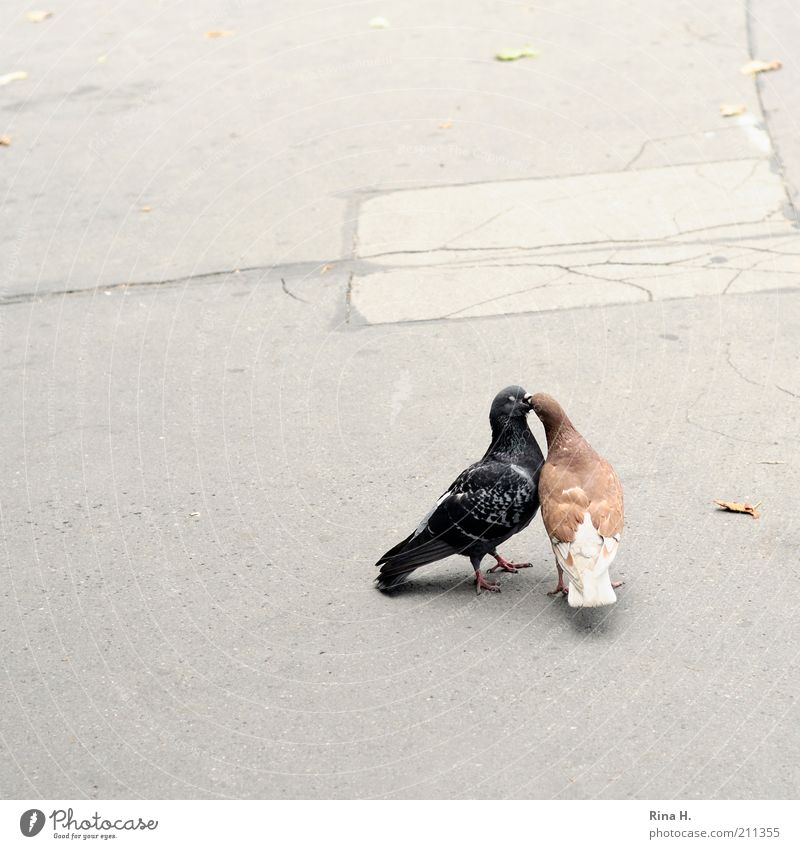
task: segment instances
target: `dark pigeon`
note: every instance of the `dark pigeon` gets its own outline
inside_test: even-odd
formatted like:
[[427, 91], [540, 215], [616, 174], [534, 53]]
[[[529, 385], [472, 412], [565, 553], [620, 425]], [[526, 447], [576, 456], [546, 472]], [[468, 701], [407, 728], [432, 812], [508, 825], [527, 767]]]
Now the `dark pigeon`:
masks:
[[532, 408], [531, 397], [520, 386], [510, 386], [498, 393], [492, 404], [489, 418], [492, 432], [492, 442], [482, 459], [461, 473], [411, 535], [385, 553], [376, 564], [381, 567], [377, 582], [379, 590], [390, 590], [406, 582], [410, 574], [420, 566], [457, 554], [469, 557], [475, 573], [476, 588], [499, 591], [499, 586], [482, 575], [480, 565], [485, 555], [490, 554], [498, 563], [488, 571], [499, 569], [510, 572], [532, 565], [510, 563], [498, 554], [496, 548], [530, 523], [539, 508], [538, 481], [544, 457], [525, 419]]

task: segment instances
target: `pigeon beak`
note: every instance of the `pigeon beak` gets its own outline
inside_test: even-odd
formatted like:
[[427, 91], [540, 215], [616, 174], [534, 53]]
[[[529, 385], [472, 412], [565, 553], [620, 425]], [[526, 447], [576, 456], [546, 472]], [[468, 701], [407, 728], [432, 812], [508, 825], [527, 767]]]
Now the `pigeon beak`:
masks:
[[526, 405], [531, 409], [533, 409], [533, 396], [531, 395], [526, 395], [523, 400]]

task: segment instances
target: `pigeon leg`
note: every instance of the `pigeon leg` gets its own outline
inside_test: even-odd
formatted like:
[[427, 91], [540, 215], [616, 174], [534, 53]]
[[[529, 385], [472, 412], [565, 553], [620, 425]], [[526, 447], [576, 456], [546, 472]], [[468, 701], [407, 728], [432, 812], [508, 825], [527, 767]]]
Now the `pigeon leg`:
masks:
[[491, 556], [497, 561], [496, 565], [487, 570], [492, 573], [499, 569], [501, 569], [506, 572], [515, 573], [520, 569], [533, 567], [531, 563], [512, 563], [506, 560], [496, 552], [490, 552]]
[[500, 592], [500, 587], [498, 582], [494, 581], [488, 581], [482, 574], [480, 568], [481, 556], [473, 556], [470, 558], [475, 574], [476, 593], [480, 594], [482, 588], [494, 592]]
[[489, 581], [484, 578], [480, 570], [476, 570], [475, 575], [476, 591], [479, 595], [482, 589], [486, 589], [495, 592], [500, 592], [500, 587], [497, 581]]
[[558, 583], [556, 588], [552, 591], [547, 594], [552, 597], [561, 593], [566, 596], [568, 593], [568, 588], [564, 582], [564, 575], [563, 570], [560, 565], [556, 564], [558, 573]]
[[616, 589], [617, 588], [621, 587], [624, 583], [624, 581], [612, 581], [612, 588]]

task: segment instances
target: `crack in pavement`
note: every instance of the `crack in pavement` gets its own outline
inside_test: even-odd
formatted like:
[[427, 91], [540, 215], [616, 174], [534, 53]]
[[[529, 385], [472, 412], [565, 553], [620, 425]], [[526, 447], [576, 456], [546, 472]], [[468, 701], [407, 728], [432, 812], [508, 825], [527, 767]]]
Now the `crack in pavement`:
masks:
[[[395, 320], [374, 322], [364, 319], [358, 323], [358, 327], [409, 326], [419, 324], [427, 324], [440, 322], [445, 320], [460, 321], [487, 321], [516, 316], [535, 314], [537, 311], [521, 310], [509, 315], [501, 313], [472, 316], [456, 316], [450, 319], [443, 315], [417, 318], [400, 318]], [[800, 290], [794, 287], [790, 288], [777, 286], [773, 288], [730, 293], [729, 298], [771, 296], [777, 294], [788, 296], [800, 294]], [[602, 304], [602, 308], [629, 307], [647, 304], [646, 300], [636, 302], [626, 301], [609, 301]], [[555, 312], [598, 309], [598, 304], [590, 304], [548, 309], [546, 312]], [[719, 294], [715, 292], [678, 296], [669, 300], [689, 300], [705, 298], [718, 298]], [[357, 314], [357, 310], [353, 308], [352, 313]], [[607, 279], [606, 282], [618, 282]], [[788, 394], [789, 390], [781, 389]], [[562, 284], [566, 286], [571, 284]]]
[[[443, 253], [502, 251], [537, 251], [558, 248], [570, 248], [592, 246], [602, 247], [606, 245], [649, 245], [655, 247], [680, 244], [694, 244], [676, 241], [686, 236], [720, 229], [741, 227], [769, 223], [781, 210], [782, 206], [757, 219], [733, 222], [728, 222], [696, 228], [691, 228], [660, 236], [644, 238], [631, 238], [625, 239], [609, 238], [576, 242], [553, 243], [544, 245], [512, 245], [500, 246], [450, 247], [446, 245], [416, 249], [412, 248], [359, 255], [358, 260], [373, 260], [385, 257], [420, 255], [442, 252]], [[775, 234], [769, 234], [770, 238], [775, 238]], [[755, 238], [750, 236], [743, 238]]]
[[[745, 177], [738, 183], [731, 188], [730, 191], [735, 192], [742, 188], [746, 182], [748, 182], [754, 175], [761, 161], [762, 160], [756, 160], [753, 167], [746, 177]], [[709, 179], [703, 175], [700, 176], [704, 179]]]
[[[639, 288], [652, 298], [651, 291], [627, 277], [605, 277], [583, 273], [579, 269], [618, 266], [622, 267], [683, 268], [688, 272], [694, 269], [721, 270], [721, 265], [691, 265], [720, 248], [743, 251], [732, 259], [747, 256], [747, 252], [763, 253], [769, 256], [737, 271], [757, 270], [772, 257], [800, 256], [800, 252], [784, 251], [747, 244], [737, 245], [726, 242], [709, 242], [709, 250], [702, 254], [659, 261], [641, 260], [631, 261], [612, 258], [626, 249], [640, 250], [643, 245], [658, 248], [703, 244], [703, 241], [682, 241], [670, 237], [664, 240], [618, 240], [555, 244], [538, 247], [482, 248], [451, 248], [387, 253], [336, 261], [338, 270], [349, 273], [348, 298], [352, 295], [352, 280], [358, 270], [368, 273], [410, 268], [456, 267], [461, 268], [502, 268], [506, 267], [555, 268], [606, 282], [618, 282]], [[22, 293], [0, 297], [0, 307], [73, 295], [91, 295], [123, 289], [152, 288], [215, 282], [222, 278], [246, 273], [288, 271], [298, 273], [306, 279], [326, 265], [331, 260], [238, 267], [158, 280], [115, 283], [83, 288], [74, 288], [51, 291]], [[488, 251], [494, 252], [493, 256], [476, 257], [477, 262], [466, 260], [378, 266], [372, 267], [371, 260], [379, 256], [420, 255], [438, 252], [448, 253], [467, 253], [484, 254]], [[536, 262], [536, 256], [560, 255], [559, 247], [570, 249], [585, 247], [595, 251], [612, 250], [610, 258], [584, 263]], [[310, 303], [290, 290], [285, 278], [281, 276], [280, 281], [284, 292], [293, 299], [306, 303]], [[773, 234], [744, 236], [743, 240], [762, 238], [782, 238]], [[797, 272], [781, 269], [770, 272], [785, 275], [800, 274], [800, 266]], [[739, 274], [726, 285], [725, 295]], [[731, 226], [762, 222], [740, 222]], [[609, 244], [619, 245], [613, 251]], [[508, 257], [509, 250], [517, 254]], [[535, 261], [525, 261], [526, 255]], [[652, 277], [643, 277], [639, 279], [657, 279]], [[795, 234], [786, 234], [794, 239]]]
[[[568, 274], [570, 272], [566, 271], [552, 280], [545, 283], [530, 287], [526, 287], [517, 291], [506, 293], [474, 303], [442, 316], [443, 319], [449, 319], [469, 310], [483, 305], [530, 292], [536, 290], [549, 287]], [[567, 283], [559, 285], [570, 285]]]
[[691, 415], [692, 411], [707, 393], [707, 388], [704, 388], [698, 395], [694, 402], [685, 410], [685, 419], [686, 423], [696, 428], [708, 433], [712, 433], [718, 436], [738, 442], [749, 444], [767, 444], [766, 442], [744, 438], [727, 433], [705, 425], [693, 419]]
[[[144, 281], [133, 281], [47, 291], [26, 292], [10, 295], [0, 296], [0, 307], [54, 299], [68, 295], [95, 295], [102, 292], [130, 289], [167, 287], [180, 285], [212, 283], [221, 278], [259, 272], [295, 272], [306, 278], [322, 269], [325, 265], [335, 262], [339, 270], [347, 270], [353, 263], [348, 261], [334, 260], [306, 261], [294, 263], [257, 265], [203, 272], [172, 278]], [[298, 300], [305, 300], [289, 292], [284, 285], [285, 293]]]
[[300, 302], [308, 304], [310, 302], [305, 299], [293, 293], [288, 287], [284, 278], [282, 276], [280, 279], [283, 291], [289, 296], [294, 299]]
[[797, 394], [786, 388], [778, 384], [774, 384], [775, 388], [788, 395], [800, 401], [800, 394]]
[[511, 209], [501, 211], [494, 214], [484, 221], [477, 225], [468, 229], [449, 239], [446, 244], [448, 246], [452, 243], [483, 228], [505, 214], [512, 211], [514, 207], [509, 208]]
[[[793, 252], [781, 251], [770, 248], [757, 247], [750, 245], [738, 246], [749, 250], [774, 254], [778, 256], [796, 256], [800, 257], [800, 252]], [[737, 246], [719, 243], [720, 247], [735, 249], [737, 249]], [[794, 239], [798, 239], [800, 236], [799, 236], [792, 233], [787, 235]]]
[[[641, 144], [637, 152], [619, 171], [623, 172], [630, 171], [635, 163], [640, 159], [651, 144], [658, 144], [674, 140], [704, 136], [709, 133], [719, 134], [739, 131], [738, 125], [733, 127], [716, 128], [701, 130], [695, 132], [675, 134], [656, 138], [647, 138]], [[741, 161], [753, 157], [737, 157], [735, 158], [724, 158], [716, 160], [705, 160], [694, 162], [668, 163], [676, 166], [713, 164], [734, 161]], [[664, 167], [660, 166], [651, 166], [651, 168]], [[647, 167], [639, 170], [649, 170]]]
[[751, 270], [749, 269], [739, 269], [735, 275], [730, 279], [723, 290], [721, 294], [724, 295], [728, 294], [729, 291], [734, 282], [738, 279], [745, 270]]
[[767, 388], [767, 384], [758, 382], [750, 378], [742, 372], [735, 364], [732, 359], [731, 350], [731, 342], [727, 341], [725, 348], [725, 357], [728, 365], [740, 378], [749, 384], [761, 388]]
[[[444, 267], [465, 269], [486, 268], [553, 268], [605, 282], [617, 282], [637, 287], [648, 295], [648, 300], [654, 300], [652, 291], [637, 281], [685, 275], [699, 269], [721, 272], [734, 272], [732, 278], [728, 281], [722, 294], [726, 293], [743, 272], [757, 269], [760, 264], [770, 261], [768, 257], [741, 268], [727, 267], [719, 263], [696, 264], [698, 260], [711, 257], [717, 245], [713, 242], [705, 253], [658, 262], [645, 260], [633, 261], [617, 260], [613, 258], [621, 249], [616, 250], [606, 259], [583, 263], [543, 262], [535, 260], [536, 253], [531, 250], [534, 255], [529, 261], [525, 256], [506, 257], [497, 255], [481, 259], [449, 262], [390, 265], [383, 267], [384, 271], [413, 268], [419, 269]], [[664, 268], [676, 269], [672, 274], [644, 275], [633, 279], [629, 276], [608, 277], [590, 274], [579, 270], [606, 267], [612, 268], [616, 266], [634, 268]], [[746, 257], [750, 246], [743, 246], [743, 251], [732, 259]], [[797, 272], [782, 270], [784, 274], [800, 274], [800, 266]], [[498, 298], [508, 297], [501, 294]]]
[[726, 362], [739, 378], [751, 385], [764, 389], [774, 388], [800, 401], [800, 396], [788, 389], [778, 384], [771, 384], [758, 382], [749, 377], [740, 370], [733, 361], [731, 353], [731, 343], [729, 340], [726, 345], [725, 356], [726, 354]]

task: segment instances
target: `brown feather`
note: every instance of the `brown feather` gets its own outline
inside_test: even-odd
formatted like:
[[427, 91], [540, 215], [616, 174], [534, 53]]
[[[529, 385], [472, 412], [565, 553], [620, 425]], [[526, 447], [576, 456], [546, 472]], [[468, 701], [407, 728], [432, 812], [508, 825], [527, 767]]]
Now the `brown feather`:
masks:
[[542, 518], [549, 536], [563, 542], [572, 542], [587, 510], [594, 526], [603, 537], [611, 537], [621, 533], [624, 522], [624, 506], [622, 488], [618, 477], [609, 462], [598, 455], [574, 427], [559, 404], [548, 395], [538, 394], [533, 397], [534, 409], [544, 425], [548, 442], [548, 455], [541, 473], [539, 488]]

